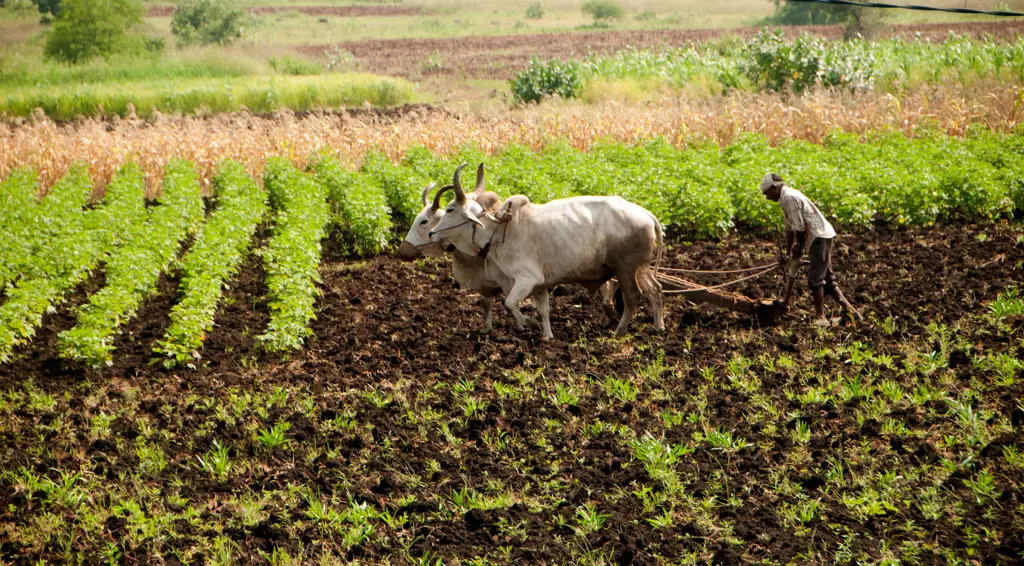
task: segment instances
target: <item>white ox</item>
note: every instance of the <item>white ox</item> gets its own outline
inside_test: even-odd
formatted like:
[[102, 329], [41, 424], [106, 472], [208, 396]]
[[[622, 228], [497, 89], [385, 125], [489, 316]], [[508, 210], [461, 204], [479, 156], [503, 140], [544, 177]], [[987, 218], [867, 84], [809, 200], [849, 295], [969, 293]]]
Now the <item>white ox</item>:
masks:
[[[439, 244], [430, 242], [429, 233], [444, 217], [444, 211], [440, 206], [440, 198], [446, 191], [452, 189], [451, 185], [444, 187], [438, 191], [432, 202], [429, 195], [435, 185], [431, 183], [423, 192], [423, 201], [424, 207], [416, 216], [398, 252], [403, 259], [412, 260], [420, 256], [437, 257], [444, 255], [444, 250]], [[502, 292], [502, 286], [499, 282], [487, 277], [484, 268], [485, 259], [476, 256], [456, 251], [453, 254], [453, 278], [462, 286], [481, 294], [480, 303], [484, 311], [484, 333], [490, 332], [493, 327], [493, 298]], [[466, 195], [466, 199], [476, 201], [484, 210], [495, 211], [502, 203], [498, 194], [485, 190], [484, 164], [478, 166], [476, 187], [474, 191]]]
[[[650, 268], [652, 261], [659, 261], [663, 250], [663, 232], [660, 224], [651, 212], [619, 197], [579, 197], [562, 199], [539, 205], [531, 203], [526, 196], [509, 197], [497, 213], [487, 210], [464, 193], [459, 178], [462, 165], [456, 171], [453, 187], [457, 196], [447, 207], [441, 220], [429, 234], [431, 241], [466, 254], [484, 257], [486, 275], [495, 280], [511, 280], [511, 289], [506, 289], [505, 307], [520, 325], [541, 326], [543, 339], [552, 338], [548, 289], [563, 283], [578, 283], [595, 292], [612, 277], [617, 277], [623, 296], [624, 308], [616, 330], [616, 337], [624, 336], [643, 293], [652, 306], [656, 329], [664, 329], [661, 287]], [[518, 305], [529, 296], [534, 297], [542, 324], [524, 316]]]
[[[493, 328], [493, 298], [505, 291], [511, 290], [511, 281], [499, 272], [494, 273], [494, 279], [485, 272], [485, 259], [475, 254], [468, 254], [456, 249], [452, 252], [453, 277], [460, 285], [481, 295], [480, 304], [484, 311], [484, 333], [489, 333]], [[400, 257], [406, 260], [413, 260], [421, 256], [438, 257], [444, 254], [444, 250], [440, 244], [431, 242], [429, 232], [440, 223], [446, 211], [439, 206], [442, 195], [455, 186], [448, 185], [440, 189], [431, 201], [429, 195], [434, 186], [433, 182], [423, 192], [423, 209], [418, 213], [398, 251]], [[494, 213], [503, 205], [500, 196], [491, 191], [486, 191], [484, 164], [478, 165], [475, 191], [465, 194], [467, 200], [473, 200], [484, 210]], [[608, 316], [615, 312], [610, 303], [613, 287], [609, 284], [600, 288], [595, 294], [595, 299], [602, 308], [605, 320], [602, 325], [606, 324]], [[522, 322], [515, 321], [515, 329], [523, 330]]]

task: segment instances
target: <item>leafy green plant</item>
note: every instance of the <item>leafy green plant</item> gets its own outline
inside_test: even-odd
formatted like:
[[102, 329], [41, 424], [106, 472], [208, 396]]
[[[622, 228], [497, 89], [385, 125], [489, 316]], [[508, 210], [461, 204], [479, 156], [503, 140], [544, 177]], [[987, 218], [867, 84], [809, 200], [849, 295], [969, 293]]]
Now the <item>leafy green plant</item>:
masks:
[[542, 19], [545, 14], [545, 9], [543, 1], [537, 1], [528, 5], [525, 13], [525, 17], [529, 19]]
[[47, 39], [44, 51], [47, 57], [65, 63], [78, 63], [97, 57], [105, 57], [118, 52], [131, 49], [128, 31], [142, 20], [142, 6], [139, 0], [61, 0], [60, 8], [56, 15], [52, 31]]
[[610, 514], [599, 513], [595, 505], [587, 502], [576, 509], [577, 526], [573, 528], [578, 537], [584, 537], [601, 529], [610, 517]]
[[180, 0], [174, 10], [171, 22], [171, 30], [180, 44], [204, 43], [228, 44], [240, 38], [244, 30], [245, 13], [230, 0]]
[[301, 348], [304, 339], [312, 333], [307, 324], [315, 317], [314, 307], [319, 291], [316, 285], [320, 282], [319, 267], [322, 241], [325, 236], [330, 215], [324, 187], [298, 171], [285, 159], [273, 158], [267, 162], [264, 174], [264, 183], [275, 211], [275, 224], [272, 237], [260, 252], [267, 273], [266, 281], [270, 297], [269, 305], [271, 316], [267, 331], [258, 338], [267, 351], [275, 352]]
[[181, 244], [198, 226], [204, 214], [197, 171], [191, 162], [176, 159], [168, 165], [163, 182], [163, 193], [159, 205], [149, 210], [145, 223], [126, 228], [124, 244], [107, 257], [105, 264], [106, 285], [78, 310], [77, 323], [72, 329], [62, 332], [58, 338], [58, 347], [61, 357], [95, 366], [110, 363], [114, 339], [122, 325], [133, 316], [144, 300], [155, 291], [160, 276], [170, 265], [176, 256]]
[[267, 210], [267, 194], [259, 188], [239, 162], [227, 161], [220, 165], [214, 184], [217, 208], [201, 228], [192, 247], [179, 263], [184, 275], [181, 282], [183, 297], [170, 312], [171, 326], [153, 351], [165, 356], [165, 367], [186, 363], [199, 358], [198, 351], [212, 326], [216, 310], [223, 297], [223, 288], [237, 272], [250, 247], [253, 235]]
[[288, 441], [286, 434], [291, 427], [290, 423], [286, 421], [279, 421], [271, 428], [262, 430], [257, 434], [257, 439], [264, 448], [271, 449], [286, 445]]
[[289, 55], [279, 57], [272, 57], [269, 61], [271, 67], [276, 71], [282, 74], [291, 75], [313, 75], [320, 74], [323, 70], [319, 63]]
[[63, 251], [58, 254], [40, 253], [35, 256], [34, 263], [23, 271], [20, 278], [8, 292], [6, 299], [0, 307], [0, 362], [9, 360], [14, 348], [32, 338], [46, 312], [62, 302], [97, 266], [108, 249], [123, 242], [134, 227], [141, 225], [146, 214], [143, 198], [143, 175], [136, 165], [125, 165], [107, 188], [103, 205], [90, 210], [80, 208], [93, 188], [84, 167], [74, 167], [51, 191], [51, 196], [64, 195], [58, 199], [71, 204], [56, 206], [38, 218], [47, 218], [50, 236], [48, 249]]
[[565, 62], [554, 59], [544, 62], [535, 56], [531, 60], [526, 70], [520, 73], [510, 81], [510, 87], [515, 100], [522, 103], [540, 102], [546, 97], [557, 95], [563, 98], [576, 98], [582, 85], [580, 77], [578, 64], [573, 61]]
[[332, 219], [335, 226], [342, 230], [347, 240], [351, 240], [349, 250], [356, 255], [369, 256], [378, 254], [386, 247], [392, 231], [391, 209], [386, 195], [377, 184], [369, 183], [357, 173], [346, 169], [335, 159], [325, 154], [320, 154], [309, 164], [315, 180], [327, 193], [333, 212]]
[[618, 20], [622, 18], [624, 11], [621, 5], [614, 0], [586, 0], [581, 7], [581, 11], [585, 14], [590, 16], [596, 21]]

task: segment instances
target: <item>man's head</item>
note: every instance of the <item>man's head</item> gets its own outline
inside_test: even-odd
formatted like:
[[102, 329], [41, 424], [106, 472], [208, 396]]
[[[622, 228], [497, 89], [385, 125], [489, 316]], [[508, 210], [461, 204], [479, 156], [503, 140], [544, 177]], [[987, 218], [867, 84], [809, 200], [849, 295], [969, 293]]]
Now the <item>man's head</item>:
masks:
[[780, 198], [784, 182], [780, 176], [774, 173], [768, 173], [763, 178], [760, 185], [760, 189], [767, 199], [777, 202]]

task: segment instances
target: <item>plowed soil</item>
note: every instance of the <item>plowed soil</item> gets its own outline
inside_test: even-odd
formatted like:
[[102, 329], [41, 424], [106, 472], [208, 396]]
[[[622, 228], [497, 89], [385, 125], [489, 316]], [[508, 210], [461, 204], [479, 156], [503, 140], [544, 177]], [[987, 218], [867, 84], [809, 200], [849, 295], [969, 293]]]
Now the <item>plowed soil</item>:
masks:
[[[753, 27], [729, 29], [681, 29], [577, 32], [573, 33], [414, 39], [366, 40], [337, 44], [338, 48], [352, 52], [364, 71], [408, 77], [434, 76], [485, 79], [508, 79], [524, 69], [533, 55], [543, 59], [579, 57], [592, 53], [607, 54], [629, 47], [642, 48], [673, 46], [727, 36], [751, 37], [762, 29]], [[1003, 22], [895, 25], [876, 32], [881, 37], [922, 38], [941, 42], [952, 32], [979, 38], [989, 36], [999, 39], [1009, 40], [1024, 32], [1024, 20]], [[793, 26], [785, 28], [787, 36], [795, 36], [805, 32], [834, 39], [843, 37], [843, 29], [838, 26]], [[300, 47], [300, 51], [312, 57], [320, 56], [330, 45]], [[444, 64], [424, 70], [424, 62], [436, 53]]]
[[[496, 312], [494, 333], [480, 336], [481, 314], [467, 291], [456, 289], [446, 262], [402, 263], [389, 256], [352, 262], [328, 245], [322, 270], [324, 291], [307, 349], [283, 361], [254, 347], [268, 319], [259, 262], [252, 260], [230, 291], [196, 369], [169, 372], [149, 361], [176, 297], [174, 279], [167, 279], [118, 341], [115, 366], [94, 372], [66, 366], [55, 357], [56, 334], [74, 322], [66, 311], [47, 316], [38, 339], [14, 362], [0, 367], [0, 470], [0, 522], [0, 560], [65, 562], [72, 553], [94, 563], [111, 543], [124, 562], [175, 563], [211, 557], [214, 539], [224, 542], [238, 563], [263, 562], [276, 548], [310, 563], [325, 554], [377, 563], [415, 563], [425, 557], [521, 564], [579, 563], [600, 557], [619, 564], [801, 562], [916, 556], [924, 564], [956, 558], [986, 563], [1015, 563], [1024, 553], [1024, 471], [1004, 458], [1005, 449], [1024, 450], [1023, 375], [997, 386], [985, 366], [968, 361], [998, 354], [1024, 358], [1024, 322], [1019, 316], [992, 322], [987, 305], [1024, 276], [1020, 225], [868, 233], [840, 237], [834, 262], [842, 286], [871, 322], [818, 331], [808, 325], [806, 294], [793, 313], [772, 328], [757, 328], [743, 315], [668, 298], [667, 332], [655, 333], [645, 312], [635, 320], [631, 339], [611, 340], [582, 288], [559, 288], [553, 300], [554, 341], [512, 330], [507, 314]], [[775, 246], [744, 235], [719, 242], [672, 243], [667, 263], [699, 269], [739, 268], [773, 261]], [[696, 449], [669, 466], [679, 489], [637, 460], [630, 439], [647, 436]], [[25, 488], [21, 468], [61, 482], [58, 471], [81, 472], [90, 499], [79, 505]], [[986, 431], [980, 445], [967, 448], [957, 415], [944, 400], [910, 403], [910, 393], [923, 386], [939, 388], [952, 400], [968, 399]], [[876, 392], [819, 402], [795, 397], [817, 387], [834, 394], [855, 378], [873, 383]], [[392, 518], [373, 520], [374, 536], [350, 540], [354, 504]], [[234, 468], [221, 478], [198, 465], [217, 445], [229, 446]], [[283, 420], [291, 424], [284, 447], [264, 448], [256, 433]], [[710, 427], [742, 439], [735, 449], [712, 448], [704, 439]], [[158, 446], [167, 456], [167, 466], [157, 472], [142, 463], [141, 446]], [[770, 277], [738, 287], [749, 296], [770, 296], [781, 282]], [[994, 476], [995, 495], [979, 497], [969, 486], [981, 469]], [[907, 391], [876, 413], [887, 379]], [[738, 359], [747, 361], [755, 383], [749, 388], [733, 379]], [[611, 394], [612, 378], [635, 384], [635, 399]], [[143, 531], [138, 514], [118, 506], [136, 500], [157, 534]], [[320, 518], [309, 497], [345, 513], [336, 520]], [[820, 509], [800, 524], [791, 518], [793, 508], [814, 504]], [[596, 530], [584, 528], [588, 505], [605, 518]], [[58, 533], [43, 537], [47, 516], [62, 516]], [[97, 415], [112, 415], [109, 431], [98, 427]], [[867, 363], [854, 356], [866, 348], [878, 358]], [[807, 424], [808, 440], [797, 441], [794, 430]], [[890, 507], [865, 507], [872, 497], [884, 499]], [[645, 509], [645, 496], [668, 498]], [[575, 390], [576, 402], [556, 395]], [[101, 509], [88, 520], [80, 509]]]
[[[422, 8], [409, 6], [365, 5], [353, 5], [351, 6], [256, 6], [245, 8], [250, 13], [260, 15], [294, 12], [315, 16], [361, 17], [382, 16], [403, 16], [416, 15], [422, 13]], [[151, 6], [147, 13], [147, 17], [170, 17], [174, 11], [174, 6]]]

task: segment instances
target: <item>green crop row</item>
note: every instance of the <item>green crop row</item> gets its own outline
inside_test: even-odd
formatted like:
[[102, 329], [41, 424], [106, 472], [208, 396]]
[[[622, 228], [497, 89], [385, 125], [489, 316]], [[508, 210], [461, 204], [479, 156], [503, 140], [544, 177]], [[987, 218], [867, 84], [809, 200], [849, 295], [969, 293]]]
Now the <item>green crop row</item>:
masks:
[[13, 191], [7, 198], [12, 209], [5, 211], [5, 230], [0, 236], [0, 288], [15, 281], [21, 274], [38, 266], [34, 259], [49, 248], [49, 241], [70, 229], [69, 222], [76, 222], [92, 191], [90, 180], [77, 170], [52, 187], [46, 196], [37, 204], [25, 199], [35, 191], [35, 176], [25, 174], [12, 175], [4, 188]]
[[[88, 210], [68, 210], [66, 217], [61, 219], [65, 229], [47, 242], [47, 252], [35, 255], [33, 268], [28, 270], [9, 291], [0, 311], [0, 361], [8, 361], [15, 347], [30, 340], [41, 323], [44, 314], [62, 302], [98, 265], [107, 249], [118, 244], [131, 226], [139, 224], [145, 216], [144, 179], [140, 169], [134, 165], [126, 165], [115, 177], [107, 188], [104, 205]], [[78, 167], [69, 172], [52, 191], [65, 190], [65, 185], [84, 191], [92, 188], [84, 167]]]
[[268, 351], [280, 351], [301, 348], [304, 338], [312, 333], [308, 325], [315, 318], [314, 309], [320, 278], [318, 271], [321, 253], [321, 241], [326, 235], [330, 217], [325, 187], [294, 168], [289, 161], [279, 158], [271, 158], [267, 163], [264, 174], [264, 184], [275, 212], [275, 223], [272, 237], [261, 251], [266, 272], [266, 282], [270, 296], [268, 305], [272, 315], [267, 330], [259, 339]]
[[226, 161], [221, 164], [214, 181], [216, 208], [197, 236], [194, 244], [181, 261], [183, 298], [170, 312], [171, 326], [153, 351], [166, 357], [164, 366], [173, 367], [199, 357], [198, 351], [213, 325], [214, 318], [224, 287], [236, 274], [251, 245], [253, 235], [267, 210], [267, 195], [246, 172], [243, 166], [235, 161]]
[[131, 236], [106, 259], [106, 284], [101, 290], [91, 296], [89, 302], [78, 310], [76, 326], [58, 336], [58, 347], [61, 357], [83, 362], [95, 366], [110, 362], [114, 339], [122, 325], [133, 317], [144, 299], [155, 291], [160, 276], [176, 257], [181, 244], [202, 219], [204, 211], [197, 171], [192, 163], [176, 159], [168, 165], [163, 182], [163, 193], [159, 205], [150, 209], [144, 224], [139, 222], [137, 230], [129, 230]]
[[356, 173], [346, 169], [334, 159], [326, 155], [319, 155], [311, 162], [310, 167], [315, 179], [327, 194], [333, 210], [334, 223], [346, 238], [347, 250], [357, 255], [377, 255], [386, 247], [392, 232], [391, 210], [386, 196], [377, 186], [367, 183]]
[[[538, 153], [516, 144], [486, 158], [472, 146], [446, 159], [432, 154], [424, 148], [411, 148], [402, 163], [395, 165], [379, 154], [370, 153], [360, 173], [364, 183], [385, 193], [398, 225], [407, 225], [422, 206], [421, 191], [428, 179], [446, 183], [458, 162], [487, 162], [489, 188], [503, 195], [524, 194], [536, 202], [581, 195], [618, 195], [645, 206], [678, 232], [698, 237], [717, 236], [736, 225], [771, 229], [782, 221], [777, 205], [765, 200], [756, 188], [765, 171], [777, 172], [816, 201], [826, 214], [850, 229], [869, 228], [879, 221], [895, 225], [930, 225], [940, 221], [986, 221], [1024, 211], [1024, 134], [1000, 135], [978, 131], [963, 139], [936, 134], [910, 139], [898, 133], [878, 133], [863, 141], [846, 133], [834, 132], [820, 145], [795, 140], [772, 147], [763, 136], [751, 134], [724, 148], [711, 144], [680, 149], [660, 139], [634, 145], [605, 142], [584, 153], [564, 143], [554, 143]], [[471, 177], [463, 185], [472, 187]]]

